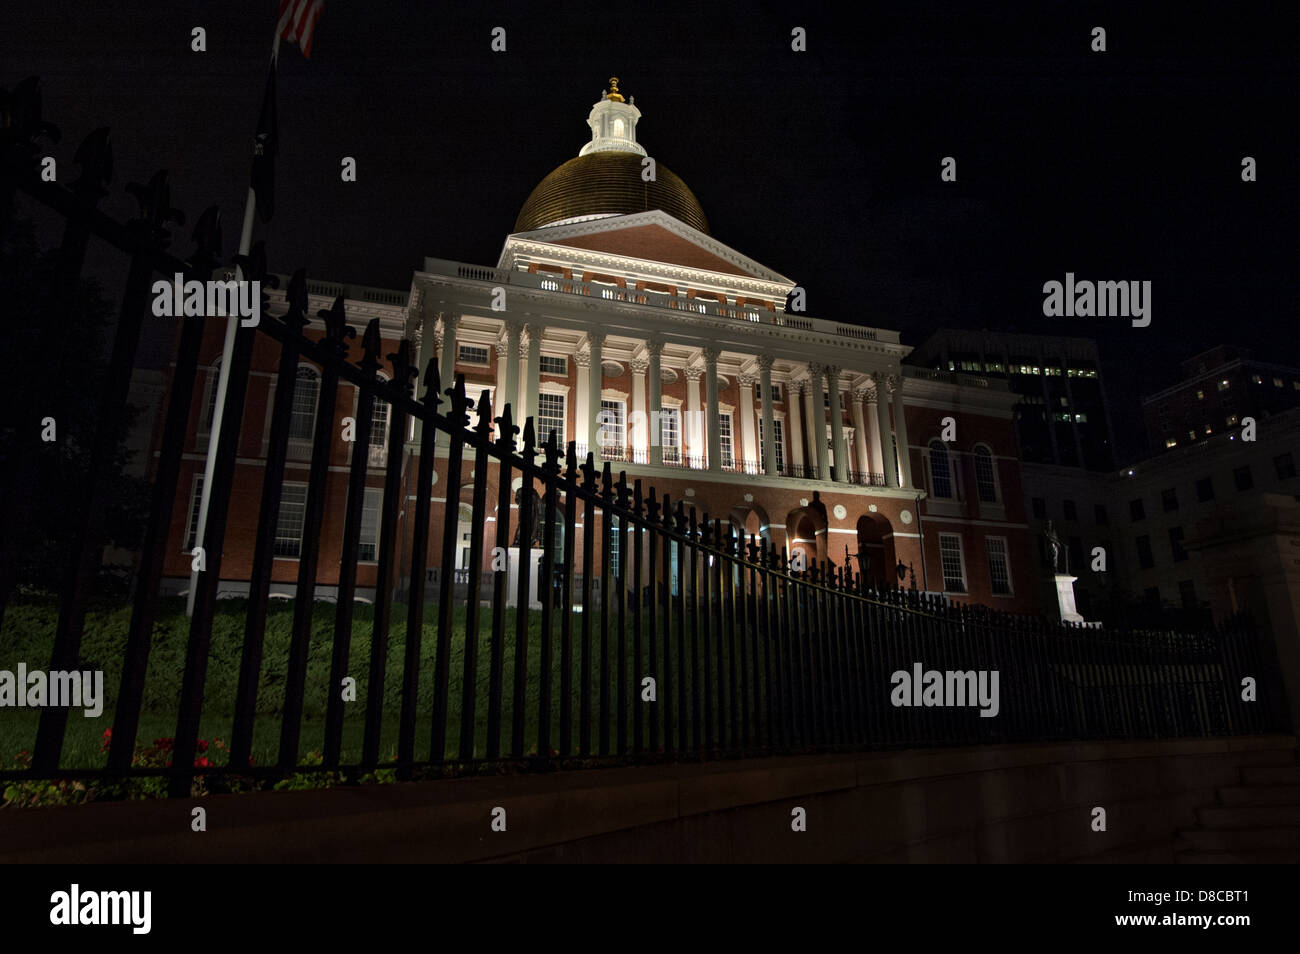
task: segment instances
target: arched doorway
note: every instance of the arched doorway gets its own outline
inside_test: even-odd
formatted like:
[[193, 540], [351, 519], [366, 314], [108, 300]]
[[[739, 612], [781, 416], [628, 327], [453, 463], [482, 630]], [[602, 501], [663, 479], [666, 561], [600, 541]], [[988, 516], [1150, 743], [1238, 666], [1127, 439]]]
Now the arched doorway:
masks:
[[786, 521], [789, 560], [793, 563], [796, 559], [796, 553], [802, 554], [802, 560], [807, 564], [828, 559], [827, 522], [824, 514], [819, 507], [809, 505], [790, 512]]
[[895, 568], [898, 561], [893, 538], [893, 530], [889, 520], [879, 513], [865, 513], [857, 521], [858, 550], [858, 570], [872, 587], [879, 588], [884, 585], [893, 585], [897, 583]]

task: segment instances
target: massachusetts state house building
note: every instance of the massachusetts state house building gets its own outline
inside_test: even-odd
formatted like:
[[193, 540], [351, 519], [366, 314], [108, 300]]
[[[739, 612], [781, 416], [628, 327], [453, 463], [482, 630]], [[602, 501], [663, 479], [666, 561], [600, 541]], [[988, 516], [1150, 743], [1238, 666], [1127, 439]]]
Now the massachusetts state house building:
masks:
[[[534, 417], [539, 444], [551, 433], [651, 486], [787, 551], [841, 563], [847, 558], [876, 580], [896, 581], [900, 562], [920, 588], [1013, 611], [1033, 611], [1032, 571], [1010, 394], [1002, 382], [906, 366], [899, 332], [808, 316], [796, 282], [715, 238], [692, 190], [638, 143], [639, 110], [614, 85], [589, 113], [590, 141], [532, 190], [494, 266], [427, 258], [406, 292], [311, 281], [309, 336], [324, 333], [316, 313], [341, 295], [358, 334], [373, 317], [380, 320], [386, 354], [407, 336], [419, 355], [418, 368], [436, 357], [444, 383], [463, 374], [470, 397], [488, 391], [495, 412], [510, 402], [516, 421]], [[303, 534], [318, 534], [322, 544], [317, 595], [329, 597], [336, 582], [352, 445], [339, 440], [333, 452], [323, 526], [304, 527], [307, 474], [321, 378], [305, 359], [298, 370], [290, 448], [276, 540], [275, 593], [292, 595]], [[267, 338], [254, 353], [222, 568], [224, 593], [239, 594], [250, 573], [279, 349]], [[186, 587], [224, 329], [215, 321], [208, 327], [190, 428], [167, 577], [175, 592]], [[405, 454], [406, 522], [417, 491], [414, 434], [389, 434], [387, 406], [379, 404], [369, 448], [370, 478], [363, 514], [359, 592], [373, 598], [379, 503], [387, 454]], [[470, 528], [469, 488], [448, 488], [441, 459], [434, 469], [430, 567], [439, 565], [443, 520], [455, 520], [466, 542]], [[356, 388], [342, 383], [336, 404], [337, 434], [358, 405]], [[468, 543], [457, 551], [457, 570], [467, 558]]]

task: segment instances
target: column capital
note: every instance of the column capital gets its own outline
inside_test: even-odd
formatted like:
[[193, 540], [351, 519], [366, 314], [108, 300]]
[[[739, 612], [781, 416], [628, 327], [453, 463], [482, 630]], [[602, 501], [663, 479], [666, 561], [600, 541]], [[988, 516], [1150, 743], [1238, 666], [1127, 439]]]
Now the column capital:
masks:
[[589, 351], [580, 351], [573, 354], [573, 359], [576, 366], [584, 369], [589, 368], [591, 356]]
[[644, 344], [647, 353], [652, 356], [662, 356], [663, 342], [660, 340], [651, 338], [646, 340]]
[[495, 344], [496, 353], [499, 359], [504, 359], [508, 357], [510, 349], [510, 343], [506, 340], [498, 340]]
[[855, 389], [853, 393], [856, 400], [862, 401], [868, 403], [874, 403], [877, 399], [877, 394], [876, 387], [872, 385], [867, 385]]
[[828, 381], [834, 382], [838, 382], [839, 377], [841, 370], [839, 366], [833, 365], [824, 365], [823, 370], [827, 377]]
[[444, 330], [449, 330], [454, 333], [460, 321], [460, 315], [445, 313], [440, 313], [441, 322]]
[[588, 347], [603, 347], [606, 340], [606, 335], [602, 334], [589, 332], [587, 336]]
[[683, 374], [689, 382], [698, 382], [704, 374], [704, 369], [697, 366], [689, 366], [683, 369]]
[[502, 321], [507, 338], [512, 337], [518, 339], [525, 327], [524, 323], [520, 321], [512, 319], [506, 319]]
[[751, 374], [742, 374], [737, 375], [738, 384], [743, 388], [752, 388], [757, 382], [757, 377]]
[[806, 382], [801, 379], [799, 380], [791, 380], [786, 383], [787, 392], [801, 398], [806, 388]]
[[903, 389], [903, 379], [901, 375], [893, 374], [889, 374], [885, 376], [886, 384], [891, 392], [901, 392]]
[[649, 368], [649, 360], [641, 358], [635, 358], [630, 361], [630, 366], [632, 371], [637, 374], [645, 374]]
[[770, 371], [774, 362], [773, 356], [766, 354], [761, 354], [757, 356], [757, 363], [760, 369], [764, 371]]
[[709, 347], [702, 348], [702, 353], [708, 363], [715, 364], [715, 365], [721, 353], [720, 349]]
[[820, 363], [814, 362], [810, 362], [808, 365], [810, 375], [817, 377], [823, 374], [825, 370], [825, 366]]

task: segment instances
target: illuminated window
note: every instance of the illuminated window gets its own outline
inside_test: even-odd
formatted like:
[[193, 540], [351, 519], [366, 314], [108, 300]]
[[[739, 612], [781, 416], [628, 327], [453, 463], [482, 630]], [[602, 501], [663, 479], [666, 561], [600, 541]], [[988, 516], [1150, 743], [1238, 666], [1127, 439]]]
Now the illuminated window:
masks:
[[548, 436], [554, 431], [557, 446], [565, 446], [565, 394], [540, 393], [538, 397], [538, 402], [535, 437], [539, 447], [544, 445]]
[[282, 489], [273, 551], [275, 556], [291, 558], [297, 558], [300, 554], [306, 507], [307, 484], [285, 484]]
[[478, 365], [489, 365], [489, 347], [484, 346], [465, 344], [459, 344], [457, 354], [457, 361], [464, 363]]
[[290, 439], [303, 440], [311, 440], [313, 436], [315, 413], [320, 384], [316, 371], [307, 367], [300, 367], [296, 374], [289, 434]]
[[950, 499], [954, 496], [950, 465], [947, 448], [942, 441], [937, 439], [930, 442], [930, 463], [932, 491], [935, 497]]
[[961, 593], [966, 591], [964, 571], [964, 563], [961, 546], [961, 537], [956, 534], [939, 534], [940, 541], [941, 563], [943, 575], [943, 583], [945, 591]]
[[567, 361], [567, 357], [561, 356], [545, 355], [541, 355], [539, 362], [539, 373], [543, 374], [561, 376], [566, 376], [568, 372]]

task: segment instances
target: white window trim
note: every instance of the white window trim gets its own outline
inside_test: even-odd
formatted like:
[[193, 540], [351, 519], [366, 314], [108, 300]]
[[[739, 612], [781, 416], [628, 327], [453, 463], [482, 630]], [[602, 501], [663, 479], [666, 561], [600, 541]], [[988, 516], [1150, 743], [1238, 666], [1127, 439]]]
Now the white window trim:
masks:
[[[301, 556], [289, 556], [279, 555], [274, 553], [275, 544], [278, 537], [279, 506], [283, 506], [283, 494], [277, 507], [276, 528], [272, 541], [273, 560], [292, 562], [300, 562]], [[306, 481], [282, 481], [282, 488], [292, 486], [306, 489], [310, 486]], [[302, 540], [306, 530], [306, 511], [307, 501], [304, 497], [304, 526], [299, 538], [299, 548], [301, 553]]]
[[[983, 442], [978, 442], [971, 450], [972, 463], [975, 468], [976, 490], [976, 495], [980, 503], [987, 506], [999, 505], [1003, 503], [1003, 497], [997, 463], [998, 457], [990, 446]], [[987, 451], [992, 477], [994, 500], [986, 501], [979, 499], [979, 480], [978, 461], [980, 448]]]
[[[203, 472], [201, 470], [192, 475], [191, 492], [188, 498], [188, 507], [185, 514], [186, 518], [185, 530], [182, 539], [181, 553], [188, 555], [192, 555], [193, 546], [187, 546], [190, 542], [190, 526], [198, 495], [198, 485], [203, 476]], [[197, 542], [197, 524], [195, 530], [195, 542]]]
[[[944, 593], [951, 593], [955, 595], [969, 594], [970, 590], [969, 577], [965, 560], [963, 534], [943, 532], [939, 534], [940, 575], [944, 588]], [[963, 589], [959, 591], [947, 589], [947, 579], [943, 569], [943, 537], [951, 537], [957, 539], [957, 551], [960, 563]]]
[[[542, 353], [539, 357], [539, 375], [544, 375], [556, 377], [567, 377], [569, 373], [569, 357], [567, 354], [553, 353]], [[542, 363], [541, 359], [558, 359], [564, 361], [565, 370], [561, 372], [546, 371], [541, 368]]]
[[990, 562], [990, 595], [999, 598], [1010, 598], [1015, 596], [1014, 580], [1011, 569], [1009, 542], [1006, 537], [998, 535], [985, 536], [985, 542], [986, 560], [988, 555], [988, 545], [990, 541], [1000, 541], [1002, 545], [1002, 553], [1005, 563], [1008, 591], [1007, 593], [997, 593], [993, 591], [992, 567]]
[[[494, 342], [467, 341], [456, 341], [456, 348], [455, 363], [473, 367], [490, 367], [492, 351], [494, 346]], [[462, 357], [462, 350], [466, 347], [485, 349], [486, 355], [483, 361], [472, 360]]]

